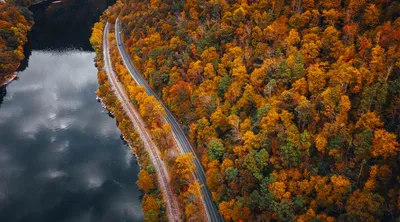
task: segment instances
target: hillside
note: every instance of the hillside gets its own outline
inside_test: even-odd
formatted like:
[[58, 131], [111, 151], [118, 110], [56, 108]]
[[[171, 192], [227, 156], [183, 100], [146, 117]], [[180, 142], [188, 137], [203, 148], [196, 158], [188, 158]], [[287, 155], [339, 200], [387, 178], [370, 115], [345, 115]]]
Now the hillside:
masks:
[[335, 220], [352, 221], [396, 220], [400, 213], [399, 143], [400, 119], [400, 2], [393, 0], [317, 0], [225, 1], [137, 0], [133, 1], [119, 1], [111, 10], [110, 20], [120, 19], [126, 45], [136, 66], [181, 122], [207, 171], [207, 183], [225, 221], [266, 221], [270, 220], [289, 221], [331, 221]]

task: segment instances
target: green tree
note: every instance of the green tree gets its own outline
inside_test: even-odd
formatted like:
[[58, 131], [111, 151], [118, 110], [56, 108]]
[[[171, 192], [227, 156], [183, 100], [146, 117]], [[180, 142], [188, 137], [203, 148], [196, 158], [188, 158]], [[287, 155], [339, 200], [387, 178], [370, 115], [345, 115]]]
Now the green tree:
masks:
[[208, 153], [210, 160], [222, 160], [222, 158], [225, 152], [225, 149], [223, 144], [221, 140], [219, 139], [213, 138], [213, 140], [212, 138], [208, 144], [208, 149], [209, 149]]

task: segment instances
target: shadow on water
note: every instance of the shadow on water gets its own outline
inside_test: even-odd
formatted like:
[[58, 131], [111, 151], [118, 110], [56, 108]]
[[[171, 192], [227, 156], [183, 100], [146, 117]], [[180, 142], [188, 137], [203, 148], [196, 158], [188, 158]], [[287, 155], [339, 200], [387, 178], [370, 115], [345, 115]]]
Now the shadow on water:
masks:
[[[97, 22], [103, 11], [109, 6], [115, 3], [115, 0], [63, 0], [56, 3], [52, 0], [44, 1], [39, 4], [31, 6], [30, 9], [32, 11], [35, 23], [30, 33], [28, 33], [28, 41], [24, 46], [24, 60], [21, 61], [20, 65], [16, 71], [21, 72], [25, 70], [29, 65], [29, 59], [33, 50], [40, 50], [51, 51], [49, 50], [61, 51], [71, 49], [77, 49], [84, 51], [92, 52], [93, 50], [89, 41], [93, 24]], [[0, 108], [7, 91], [5, 86], [0, 88]]]
[[5, 96], [6, 96], [7, 92], [5, 85], [4, 87], [0, 87], [0, 109], [1, 107], [1, 106]]
[[113, 0], [63, 0], [58, 2], [35, 5], [30, 8], [34, 15], [35, 25], [31, 32], [31, 37], [36, 40], [32, 42], [32, 50], [38, 50], [67, 49], [71, 48], [80, 49], [84, 51], [93, 51], [89, 42], [89, 38], [91, 34], [91, 28], [105, 9], [115, 1]]

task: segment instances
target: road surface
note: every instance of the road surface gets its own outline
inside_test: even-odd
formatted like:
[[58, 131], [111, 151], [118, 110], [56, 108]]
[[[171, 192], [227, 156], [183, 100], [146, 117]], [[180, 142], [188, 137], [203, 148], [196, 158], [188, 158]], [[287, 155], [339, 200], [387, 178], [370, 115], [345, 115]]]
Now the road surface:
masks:
[[160, 156], [159, 150], [153, 142], [149, 133], [146, 129], [145, 123], [144, 122], [134, 107], [123, 88], [121, 84], [116, 77], [115, 73], [112, 68], [111, 61], [109, 53], [109, 43], [108, 39], [109, 27], [109, 23], [107, 23], [104, 29], [103, 38], [103, 46], [104, 66], [104, 70], [106, 71], [110, 84], [128, 117], [129, 117], [133, 124], [135, 129], [143, 143], [144, 147], [148, 153], [151, 160], [156, 170], [157, 179], [165, 201], [166, 205], [167, 214], [169, 221], [180, 221], [180, 214], [178, 202], [173, 194], [172, 189], [170, 185], [170, 178], [164, 162], [160, 160], [159, 156]]
[[115, 26], [115, 34], [119, 51], [123, 60], [124, 65], [125, 65], [132, 76], [136, 83], [144, 86], [148, 94], [154, 96], [162, 105], [166, 112], [166, 120], [171, 126], [173, 133], [175, 139], [182, 153], [186, 153], [191, 152], [195, 156], [194, 162], [196, 166], [197, 170], [195, 173], [195, 177], [204, 185], [202, 189], [203, 198], [203, 202], [206, 206], [206, 210], [209, 221], [216, 222], [224, 220], [219, 213], [217, 205], [213, 202], [211, 193], [206, 185], [206, 179], [205, 172], [198, 158], [186, 136], [182, 129], [178, 123], [175, 118], [169, 110], [158, 97], [147, 83], [142, 77], [136, 69], [133, 64], [129, 54], [127, 53], [122, 37], [120, 30], [120, 26], [117, 18]]

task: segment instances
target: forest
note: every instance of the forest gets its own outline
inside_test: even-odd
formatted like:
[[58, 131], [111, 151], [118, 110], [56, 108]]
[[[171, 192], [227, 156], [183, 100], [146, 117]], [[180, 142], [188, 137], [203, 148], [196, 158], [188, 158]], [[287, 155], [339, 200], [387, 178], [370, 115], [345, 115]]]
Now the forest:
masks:
[[112, 22], [119, 16], [126, 45], [136, 66], [182, 124], [207, 173], [207, 183], [225, 221], [396, 221], [400, 216], [399, 138], [400, 124], [400, 2], [392, 0], [166, 0], [125, 0], [113, 5], [107, 19]]
[[[139, 114], [145, 123], [147, 131], [151, 133], [151, 138], [156, 145], [166, 166], [168, 172], [171, 177], [172, 197], [177, 200], [180, 210], [185, 212], [184, 215], [177, 215], [178, 218], [189, 220], [202, 221], [206, 220], [200, 197], [200, 190], [202, 186], [193, 176], [195, 170], [195, 166], [193, 162], [194, 157], [192, 153], [180, 154], [173, 138], [170, 125], [164, 122], [166, 114], [162, 106], [154, 97], [147, 94], [143, 86], [139, 86], [133, 79], [124, 65], [118, 51], [115, 37], [115, 33], [109, 34], [111, 61], [113, 68], [118, 78], [123, 84], [126, 92]], [[137, 184], [141, 190], [145, 193], [142, 202], [142, 209], [145, 221], [167, 221], [166, 208], [166, 204], [158, 184], [156, 173], [155, 167], [152, 163], [150, 158], [131, 121], [120, 104], [124, 101], [119, 101], [112, 91], [110, 82], [106, 72], [103, 70], [104, 66], [102, 50], [102, 38], [104, 27], [105, 15], [100, 21], [94, 25], [92, 34], [90, 41], [97, 54], [96, 58], [96, 62], [98, 69], [98, 81], [100, 86], [97, 93], [110, 112], [114, 113], [116, 119], [119, 123], [118, 126], [131, 147], [133, 152], [138, 156], [141, 167]], [[104, 13], [108, 14], [109, 10]]]
[[31, 4], [29, 0], [9, 1], [0, 3], [0, 85], [6, 75], [14, 72], [19, 66], [20, 62], [24, 59], [23, 48], [24, 44], [28, 41], [27, 35], [30, 30], [33, 23], [33, 19], [31, 13], [27, 7]]

